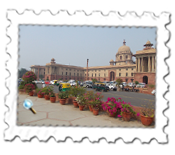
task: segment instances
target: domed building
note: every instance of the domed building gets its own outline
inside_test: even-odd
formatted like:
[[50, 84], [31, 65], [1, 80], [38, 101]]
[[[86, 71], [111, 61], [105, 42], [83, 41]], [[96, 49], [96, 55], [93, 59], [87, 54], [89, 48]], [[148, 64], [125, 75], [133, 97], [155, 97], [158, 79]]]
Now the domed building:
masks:
[[121, 46], [118, 50], [117, 54], [116, 55], [116, 59], [115, 64], [118, 65], [133, 64], [134, 64], [134, 63], [132, 59], [133, 53], [131, 51], [129, 46], [126, 46], [126, 43], [124, 39], [123, 46]]
[[[87, 66], [85, 67], [76, 66], [70, 65], [58, 64], [56, 63], [54, 58], [52, 58], [50, 63], [48, 63], [44, 66], [40, 66], [36, 65], [31, 66], [31, 70], [35, 72], [37, 76], [37, 79], [39, 79], [40, 75], [43, 74], [44, 78], [48, 80], [68, 80], [72, 79], [77, 80], [83, 80], [81, 81], [96, 79], [99, 81], [114, 81], [119, 78], [128, 83], [136, 81], [140, 82], [144, 82], [150, 84], [154, 84], [155, 70], [155, 55], [156, 51], [152, 46], [151, 42], [149, 41], [146, 42], [145, 47], [142, 51], [137, 51], [135, 55], [133, 55], [129, 46], [126, 46], [126, 43], [124, 39], [122, 46], [118, 48], [118, 51], [115, 56], [115, 62], [112, 58], [109, 62], [109, 65], [104, 66], [100, 66], [88, 67], [88, 59], [87, 62]], [[133, 56], [137, 57], [136, 58], [136, 64], [132, 59]]]

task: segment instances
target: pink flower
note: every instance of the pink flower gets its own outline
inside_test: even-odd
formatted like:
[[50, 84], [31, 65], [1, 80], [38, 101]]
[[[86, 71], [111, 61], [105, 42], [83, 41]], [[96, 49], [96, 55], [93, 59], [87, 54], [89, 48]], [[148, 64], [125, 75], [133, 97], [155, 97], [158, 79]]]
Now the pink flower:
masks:
[[123, 117], [120, 115], [118, 115], [118, 117]]
[[137, 116], [140, 116], [140, 113], [137, 113]]

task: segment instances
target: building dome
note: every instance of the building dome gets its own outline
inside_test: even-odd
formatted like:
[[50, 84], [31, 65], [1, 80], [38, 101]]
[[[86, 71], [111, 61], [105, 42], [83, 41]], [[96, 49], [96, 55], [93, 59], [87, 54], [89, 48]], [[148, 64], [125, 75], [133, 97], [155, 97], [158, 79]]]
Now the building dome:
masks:
[[150, 47], [154, 45], [149, 41], [148, 40], [144, 46], [146, 47]]
[[113, 58], [112, 60], [111, 58], [110, 62], [114, 62]]
[[124, 39], [123, 46], [121, 46], [118, 50], [117, 54], [127, 53], [130, 54], [131, 52], [130, 47], [125, 45], [125, 44], [126, 43]]
[[146, 44], [151, 44], [151, 42], [149, 41], [147, 41]]
[[133, 55], [131, 51], [129, 46], [126, 46], [126, 43], [124, 39], [123, 46], [121, 46], [118, 50], [117, 54], [116, 55], [116, 59], [115, 63], [116, 65], [120, 65], [133, 64], [132, 55]]
[[53, 62], [56, 60], [53, 58], [50, 60]]

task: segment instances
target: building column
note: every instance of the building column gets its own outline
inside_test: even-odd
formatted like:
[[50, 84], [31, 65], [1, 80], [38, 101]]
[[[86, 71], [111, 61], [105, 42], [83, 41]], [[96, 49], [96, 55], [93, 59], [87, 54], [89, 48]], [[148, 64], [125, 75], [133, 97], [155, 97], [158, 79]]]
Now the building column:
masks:
[[154, 70], [156, 73], [156, 56], [154, 56]]
[[140, 57], [138, 57], [138, 72], [140, 72]]
[[138, 61], [137, 59], [138, 59], [137, 57], [136, 60], [136, 72], [138, 72], [138, 63], [137, 65]]
[[155, 58], [156, 57], [152, 56], [152, 72], [156, 71], [154, 70], [155, 62]]
[[152, 72], [154, 72], [154, 56], [152, 56]]
[[144, 66], [143, 57], [140, 59], [142, 59], [141, 62], [142, 62], [141, 67], [142, 72], [144, 72]]
[[148, 72], [150, 72], [150, 56], [148, 56]]

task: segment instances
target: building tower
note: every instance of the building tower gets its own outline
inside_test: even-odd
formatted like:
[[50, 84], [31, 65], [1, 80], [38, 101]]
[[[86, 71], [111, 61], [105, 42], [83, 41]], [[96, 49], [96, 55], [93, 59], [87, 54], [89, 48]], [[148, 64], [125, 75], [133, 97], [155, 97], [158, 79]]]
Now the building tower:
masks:
[[145, 48], [143, 50], [139, 51], [138, 50], [134, 56], [136, 57], [136, 72], [134, 74], [134, 80], [142, 83], [142, 82], [147, 84], [151, 84], [155, 85], [155, 80], [156, 64], [156, 49], [152, 48], [153, 44], [150, 43], [150, 41], [147, 41], [145, 45], [144, 44]]

